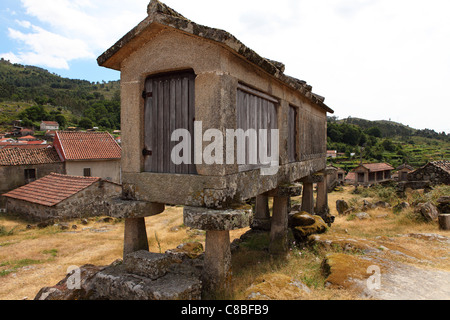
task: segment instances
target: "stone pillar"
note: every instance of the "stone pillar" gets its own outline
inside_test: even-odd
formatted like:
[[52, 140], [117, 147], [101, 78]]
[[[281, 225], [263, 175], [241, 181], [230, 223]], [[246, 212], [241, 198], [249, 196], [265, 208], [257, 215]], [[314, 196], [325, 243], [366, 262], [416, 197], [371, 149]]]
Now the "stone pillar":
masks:
[[288, 222], [289, 218], [288, 213], [288, 204], [291, 197], [298, 196], [301, 194], [301, 186], [297, 185], [290, 185], [286, 186], [281, 186], [276, 189], [269, 192], [268, 195], [274, 197], [272, 221], [271, 222], [270, 239], [269, 252], [274, 255], [282, 255], [288, 253]]
[[253, 213], [250, 206], [245, 206], [238, 209], [222, 210], [217, 210], [205, 208], [189, 207], [184, 207], [184, 224], [192, 228], [206, 231], [206, 241], [204, 266], [202, 280], [203, 294], [212, 295], [216, 292], [225, 291], [230, 288], [231, 280], [231, 257], [230, 238], [229, 231], [248, 227], [251, 223]]
[[314, 214], [314, 200], [313, 187], [313, 183], [311, 182], [303, 182], [302, 206], [302, 211], [306, 212], [310, 214]]
[[124, 244], [123, 255], [124, 259], [128, 254], [138, 251], [144, 250], [149, 252], [149, 247], [146, 229], [145, 218], [126, 218], [125, 221]]
[[252, 229], [256, 230], [260, 230], [269, 231], [270, 229], [270, 225], [271, 221], [268, 201], [269, 201], [269, 197], [265, 194], [264, 194], [256, 196], [256, 200], [255, 213], [252, 225], [251, 224]]
[[219, 290], [225, 290], [225, 291], [231, 287], [231, 259], [230, 236], [230, 231], [206, 231], [205, 255], [204, 264], [203, 280], [205, 292], [209, 292]]
[[316, 213], [320, 216], [325, 215], [329, 212], [328, 205], [328, 194], [326, 178], [321, 182], [317, 182], [317, 188], [316, 209]]
[[288, 197], [279, 197], [274, 197], [273, 212], [270, 234], [270, 241], [269, 252], [272, 254], [285, 254], [288, 250]]

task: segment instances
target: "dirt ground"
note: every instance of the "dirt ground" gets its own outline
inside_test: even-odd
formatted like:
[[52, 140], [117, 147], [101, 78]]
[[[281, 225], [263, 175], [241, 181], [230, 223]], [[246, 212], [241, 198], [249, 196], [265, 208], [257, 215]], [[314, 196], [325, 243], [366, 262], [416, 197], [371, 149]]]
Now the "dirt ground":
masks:
[[[336, 216], [336, 221], [326, 233], [317, 236], [316, 247], [322, 246], [320, 258], [299, 248], [297, 254], [303, 258], [286, 264], [274, 271], [289, 274], [300, 274], [303, 282], [308, 276], [307, 266], [314, 265], [316, 269], [323, 264], [319, 260], [328, 256], [331, 266], [331, 274], [324, 276], [323, 281], [310, 286], [308, 296], [294, 296], [293, 299], [335, 299], [339, 300], [354, 299], [450, 299], [450, 232], [438, 230], [437, 223], [413, 223], [389, 209], [373, 209], [368, 212], [371, 218], [362, 220], [337, 215], [335, 204], [338, 199], [350, 200], [355, 197], [347, 187], [344, 191], [330, 193], [329, 198], [330, 212]], [[0, 219], [0, 300], [12, 300], [33, 299], [42, 287], [55, 285], [74, 267], [90, 264], [104, 266], [122, 258], [124, 225], [121, 220], [106, 221], [93, 217], [86, 226], [79, 220], [69, 221], [69, 229], [63, 230], [58, 226], [52, 226], [42, 229], [27, 227], [30, 223], [4, 214]], [[183, 225], [182, 207], [168, 207], [162, 215], [146, 218], [150, 252], [163, 252], [176, 247], [182, 243], [196, 241], [204, 244], [204, 232], [187, 228]], [[367, 265], [379, 267], [381, 288], [368, 290], [367, 283], [371, 278]], [[247, 299], [243, 292], [254, 283], [256, 275], [246, 280], [239, 270], [234, 270], [238, 281], [243, 283], [242, 294], [234, 295], [239, 299]], [[250, 229], [232, 231], [231, 240], [237, 239]], [[280, 296], [289, 300], [292, 296]], [[365, 268], [358, 269], [358, 263]], [[312, 271], [319, 275], [318, 270]]]

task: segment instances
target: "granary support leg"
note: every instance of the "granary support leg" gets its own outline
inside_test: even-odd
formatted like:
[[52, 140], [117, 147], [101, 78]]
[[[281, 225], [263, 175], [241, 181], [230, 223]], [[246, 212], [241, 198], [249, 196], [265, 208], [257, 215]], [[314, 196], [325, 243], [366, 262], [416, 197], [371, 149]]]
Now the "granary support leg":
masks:
[[271, 227], [269, 252], [272, 254], [282, 254], [288, 252], [288, 197], [274, 196], [272, 222]]
[[126, 218], [125, 221], [124, 244], [124, 248], [123, 253], [124, 258], [129, 254], [138, 251], [144, 250], [149, 252], [149, 247], [146, 229], [145, 218]]
[[270, 219], [269, 202], [269, 197], [265, 194], [261, 194], [256, 197], [255, 213], [252, 225], [252, 229], [256, 230], [260, 230], [269, 231], [270, 229], [270, 223], [271, 217]]
[[313, 187], [313, 183], [308, 181], [309, 182], [303, 182], [302, 206], [302, 211], [304, 211], [311, 214], [314, 214], [314, 200]]
[[316, 207], [315, 211], [317, 215], [318, 215], [330, 226], [334, 221], [334, 217], [331, 216], [328, 204], [328, 196], [327, 175], [328, 171], [326, 169], [322, 174], [322, 179], [317, 182], [317, 194]]
[[245, 228], [250, 226], [253, 215], [251, 207], [245, 206], [239, 209], [219, 210], [196, 207], [184, 207], [184, 224], [191, 228], [206, 231], [206, 240], [204, 265], [202, 278], [203, 294], [207, 296], [213, 295], [218, 292], [229, 290], [231, 283], [231, 262], [230, 231]]
[[301, 186], [297, 185], [289, 185], [285, 186], [281, 186], [276, 189], [269, 192], [268, 195], [274, 197], [273, 206], [273, 211], [270, 235], [270, 239], [269, 252], [274, 255], [282, 255], [288, 253], [288, 204], [291, 197], [298, 196], [301, 194]]
[[228, 289], [231, 285], [231, 259], [230, 236], [230, 231], [206, 231], [205, 254], [203, 279], [204, 281], [206, 291], [220, 291]]

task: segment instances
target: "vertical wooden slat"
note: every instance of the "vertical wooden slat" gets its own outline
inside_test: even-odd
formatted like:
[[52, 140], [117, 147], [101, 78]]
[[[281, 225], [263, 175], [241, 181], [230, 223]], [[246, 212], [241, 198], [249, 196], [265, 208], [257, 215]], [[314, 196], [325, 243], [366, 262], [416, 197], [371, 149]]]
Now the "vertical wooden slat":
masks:
[[157, 139], [158, 147], [157, 151], [158, 165], [158, 172], [164, 172], [164, 98], [163, 81], [159, 81], [158, 84], [158, 120], [157, 127], [158, 125], [158, 141]]
[[168, 151], [170, 164], [169, 165], [169, 172], [171, 173], [175, 173], [176, 171], [176, 167], [175, 163], [171, 160], [171, 153], [176, 143], [171, 141], [171, 137], [173, 133], [176, 129], [176, 90], [175, 86], [176, 84], [176, 80], [171, 78], [170, 83], [170, 89], [169, 87], [170, 95], [170, 129], [169, 136], [170, 134], [169, 140], [170, 138], [170, 150]]
[[[188, 91], [189, 95], [188, 100], [188, 129], [191, 134], [192, 138], [192, 142], [194, 138], [194, 133], [195, 111], [195, 79], [193, 75], [188, 75], [188, 83], [189, 87]], [[197, 173], [196, 166], [194, 162], [194, 143], [192, 143], [191, 148], [191, 152], [192, 156], [191, 165], [188, 166], [188, 173], [191, 174], [195, 174]], [[202, 135], [203, 137], [203, 133], [199, 133]]]
[[164, 116], [163, 117], [164, 124], [163, 122], [164, 131], [163, 129], [164, 134], [163, 139], [164, 143], [163, 152], [163, 172], [170, 172], [170, 165], [171, 161], [170, 156], [171, 149], [170, 148], [171, 143], [170, 142], [170, 134], [171, 136], [170, 127], [170, 80], [166, 79], [163, 84], [163, 94], [164, 98], [163, 107], [163, 112]]
[[[145, 115], [144, 124], [145, 128], [150, 128], [147, 130], [145, 130], [144, 146], [146, 150], [153, 151], [152, 136], [153, 136], [151, 131], [153, 126], [153, 98], [149, 97], [146, 101], [145, 106]], [[149, 172], [152, 168], [152, 156], [150, 155], [145, 157], [144, 170]], [[146, 92], [151, 93], [153, 92], [153, 82], [151, 79], [146, 81], [145, 88]]]
[[[182, 81], [180, 78], [176, 79], [175, 90], [175, 95], [176, 99], [175, 103], [176, 113], [176, 129], [182, 129], [183, 127], [183, 121], [182, 106], [182, 102], [181, 98], [182, 94]], [[175, 173], [180, 174], [182, 173], [182, 165], [176, 165]]]
[[158, 125], [157, 127], [158, 122], [159, 94], [159, 85], [157, 80], [153, 80], [153, 96], [152, 101], [153, 99], [152, 120], [152, 126], [150, 129], [152, 136], [152, 165], [149, 171], [152, 172], [158, 172]]

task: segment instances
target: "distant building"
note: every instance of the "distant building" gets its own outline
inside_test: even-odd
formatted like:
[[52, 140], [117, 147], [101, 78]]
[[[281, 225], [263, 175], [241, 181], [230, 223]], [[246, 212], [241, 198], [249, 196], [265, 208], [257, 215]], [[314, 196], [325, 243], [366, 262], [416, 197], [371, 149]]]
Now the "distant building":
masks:
[[386, 163], [373, 163], [371, 164], [361, 164], [351, 171], [355, 174], [350, 175], [352, 176], [347, 176], [346, 180], [353, 180], [351, 183], [362, 185], [366, 185], [375, 184], [387, 181], [392, 180], [392, 171], [395, 168]]
[[405, 163], [396, 168], [397, 172], [397, 180], [400, 181], [407, 181], [408, 179], [408, 173], [414, 170], [415, 169], [411, 166]]
[[112, 135], [107, 132], [88, 132], [62, 131], [55, 134], [54, 145], [60, 157], [65, 162], [66, 174], [74, 176], [97, 177], [117, 183], [121, 183], [121, 148], [115, 140]]
[[50, 121], [42, 121], [40, 127], [40, 131], [55, 130], [59, 130], [59, 124], [58, 122]]
[[108, 199], [116, 197], [121, 193], [122, 189], [121, 185], [106, 181], [96, 177], [85, 177], [62, 175], [53, 173], [36, 181], [2, 195], [6, 200], [6, 211], [23, 216], [28, 219], [35, 221], [43, 221], [55, 219], [66, 219], [105, 215], [107, 211], [108, 207], [104, 202]]
[[446, 160], [438, 161], [430, 162], [424, 166], [416, 170], [410, 172], [407, 177], [409, 182], [415, 182], [426, 181], [433, 185], [439, 184], [443, 184], [450, 185], [450, 161]]
[[335, 150], [327, 150], [327, 158], [336, 158], [337, 156], [337, 151]]

